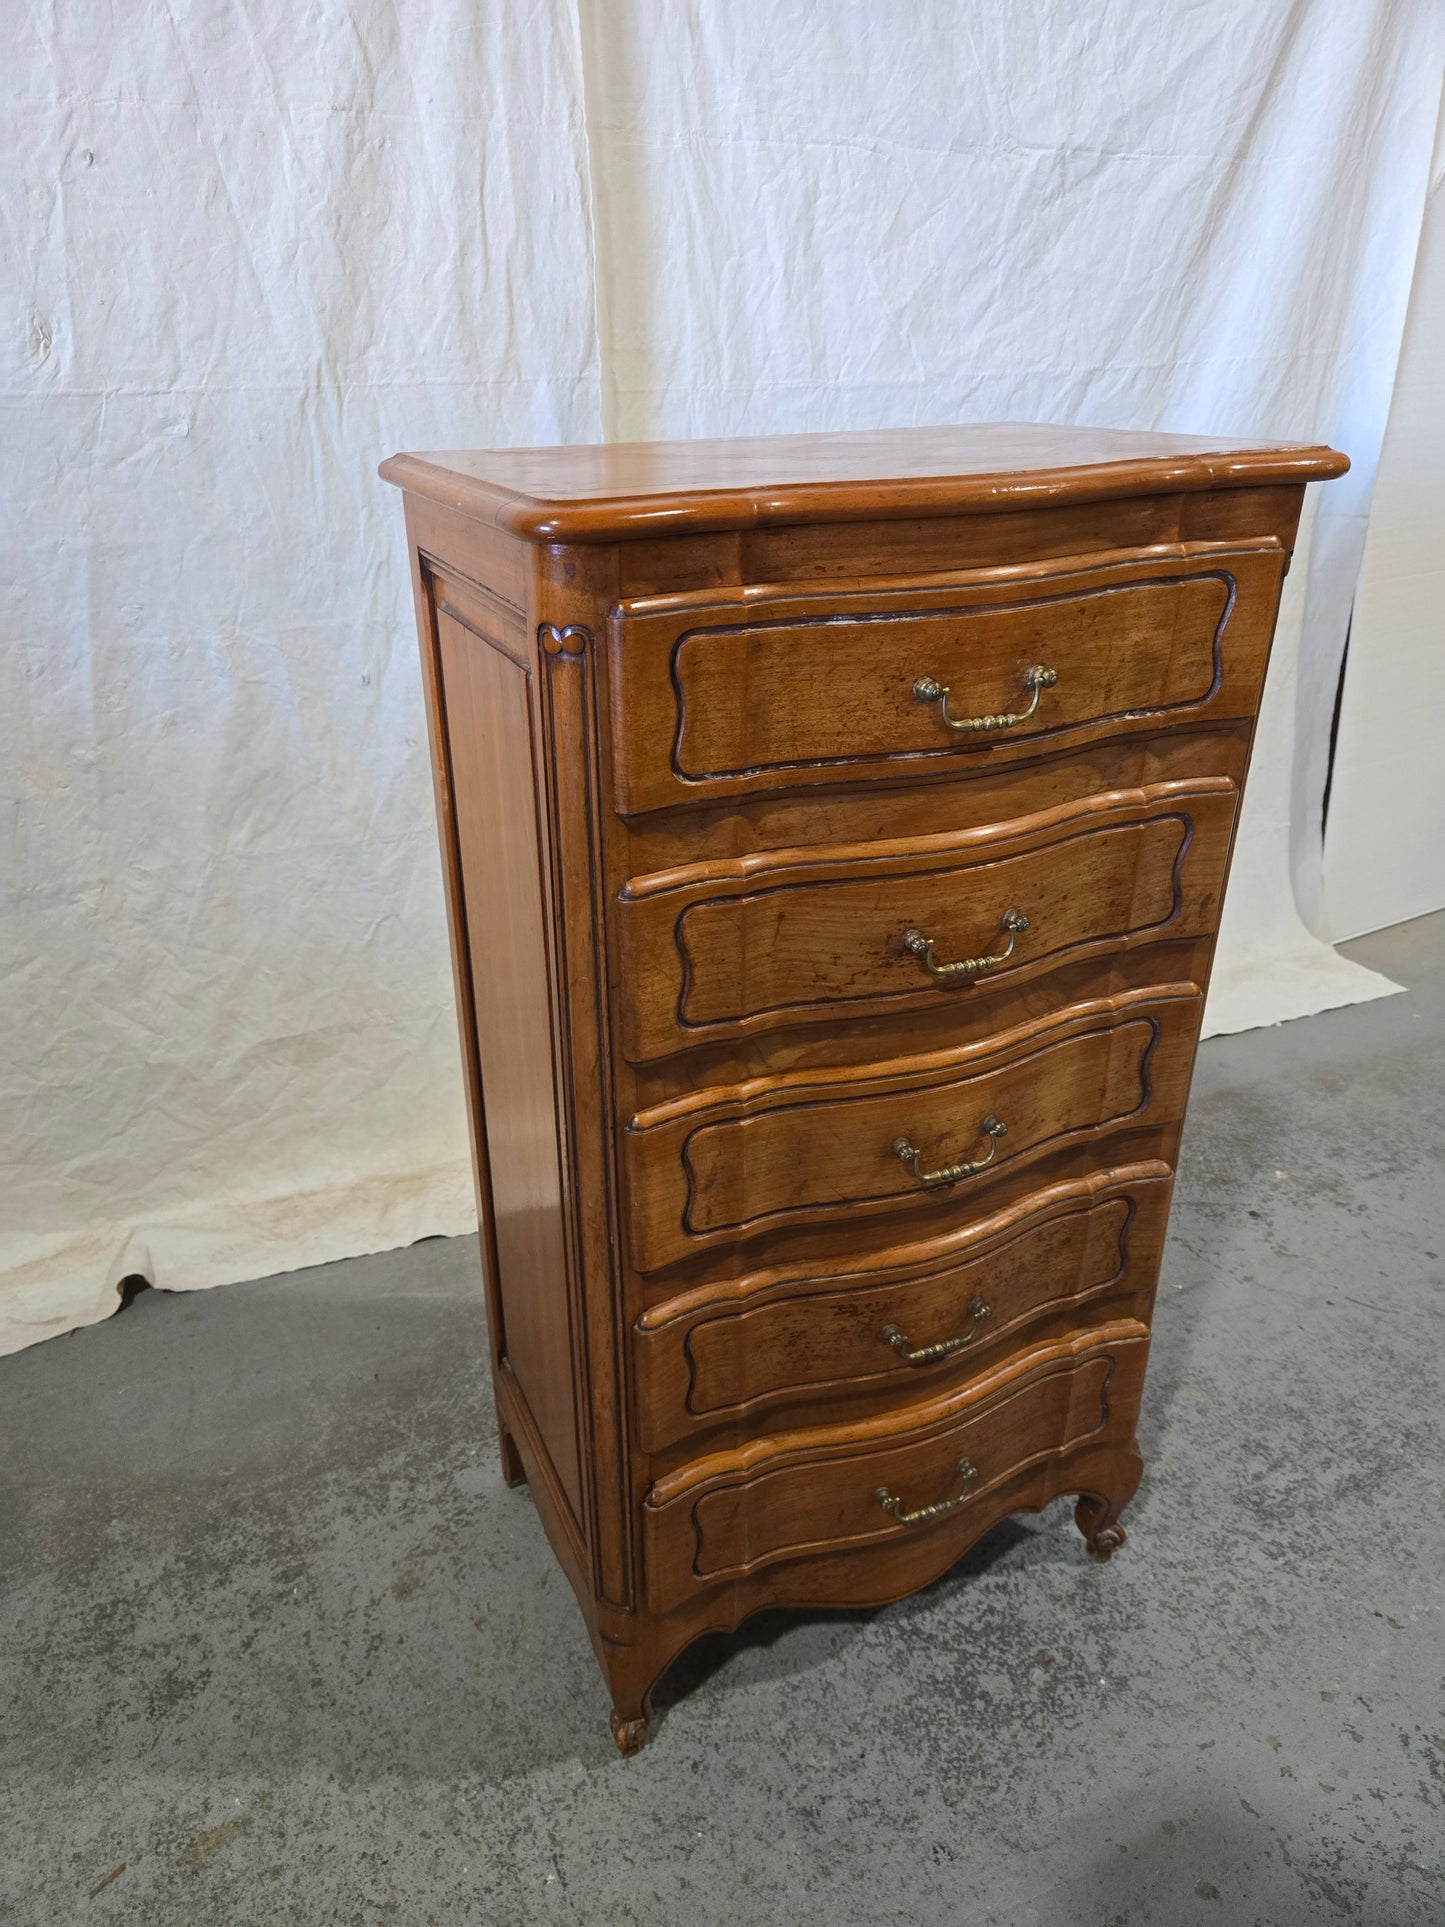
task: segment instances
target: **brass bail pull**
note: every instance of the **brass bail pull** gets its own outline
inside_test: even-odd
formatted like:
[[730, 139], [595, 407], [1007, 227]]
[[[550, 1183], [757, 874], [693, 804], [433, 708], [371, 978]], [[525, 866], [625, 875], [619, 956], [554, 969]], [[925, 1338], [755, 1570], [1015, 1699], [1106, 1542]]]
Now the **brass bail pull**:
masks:
[[922, 1155], [905, 1135], [897, 1138], [891, 1147], [893, 1154], [910, 1169], [917, 1180], [925, 1186], [937, 1186], [951, 1183], [980, 1171], [995, 1160], [999, 1140], [1007, 1131], [1003, 1121], [990, 1113], [982, 1122], [979, 1132], [991, 1140], [986, 1155], [979, 1159], [951, 1164], [934, 1171], [927, 1171], [922, 1168]]
[[919, 702], [939, 703], [942, 718], [949, 730], [974, 733], [997, 732], [1015, 727], [1030, 719], [1037, 710], [1042, 689], [1054, 687], [1058, 679], [1057, 672], [1036, 663], [1027, 669], [1024, 676], [1024, 686], [1033, 692], [1028, 706], [1019, 712], [956, 718], [949, 711], [950, 689], [930, 676], [921, 676], [913, 683], [913, 695]]
[[954, 1496], [910, 1511], [904, 1511], [902, 1499], [884, 1487], [877, 1488], [874, 1495], [881, 1507], [901, 1526], [913, 1526], [947, 1514], [963, 1504], [969, 1495], [967, 1489], [970, 1482], [978, 1476], [976, 1467], [965, 1456], [957, 1464], [957, 1476], [964, 1489]]
[[919, 960], [921, 967], [937, 980], [953, 980], [972, 977], [987, 971], [1008, 960], [1014, 953], [1017, 936], [1029, 929], [1029, 919], [1015, 908], [1010, 908], [1003, 915], [999, 927], [1007, 936], [1007, 942], [1002, 949], [992, 954], [940, 963], [934, 959], [935, 942], [916, 929], [904, 931], [901, 940], [903, 947]]
[[991, 1313], [991, 1308], [976, 1295], [969, 1300], [967, 1309], [972, 1321], [970, 1328], [961, 1334], [915, 1349], [897, 1324], [887, 1324], [881, 1330], [880, 1337], [896, 1351], [907, 1365], [918, 1367], [946, 1358], [970, 1345]]

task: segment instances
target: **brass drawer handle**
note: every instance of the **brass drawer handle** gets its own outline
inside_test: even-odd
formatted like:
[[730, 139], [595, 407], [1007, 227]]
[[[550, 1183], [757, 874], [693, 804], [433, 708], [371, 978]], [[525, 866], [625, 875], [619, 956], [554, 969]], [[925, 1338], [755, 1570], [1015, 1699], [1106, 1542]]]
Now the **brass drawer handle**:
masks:
[[976, 1295], [970, 1299], [967, 1309], [973, 1321], [969, 1330], [963, 1334], [920, 1348], [912, 1348], [908, 1339], [897, 1325], [889, 1324], [883, 1327], [880, 1335], [900, 1356], [909, 1366], [921, 1366], [952, 1355], [972, 1343], [984, 1322], [991, 1316], [991, 1309]]
[[1057, 672], [1035, 663], [1026, 670], [1023, 684], [1033, 692], [1029, 706], [1021, 712], [954, 718], [948, 710], [949, 689], [930, 676], [918, 677], [913, 686], [913, 695], [920, 702], [939, 702], [942, 718], [949, 729], [961, 732], [996, 732], [1017, 726], [1033, 716], [1038, 707], [1041, 691], [1057, 684]]
[[[889, 1492], [886, 1487], [878, 1487], [875, 1492], [876, 1501], [902, 1526], [912, 1526], [949, 1513], [962, 1504], [969, 1495], [966, 1489], [952, 1498], [941, 1500], [912, 1511], [904, 1511], [902, 1499]], [[958, 1462], [957, 1471], [961, 1483], [966, 1487], [977, 1475], [977, 1468], [965, 1457]]]
[[997, 953], [939, 964], [933, 957], [934, 940], [927, 938], [915, 928], [904, 931], [901, 941], [905, 949], [919, 959], [922, 966], [935, 979], [947, 980], [973, 976], [991, 969], [1010, 958], [1014, 951], [1017, 935], [1029, 929], [1029, 919], [1016, 909], [1010, 908], [1002, 916], [1000, 927], [1009, 936], [1006, 946]]
[[991, 1114], [982, 1121], [980, 1132], [990, 1138], [989, 1150], [985, 1156], [975, 1161], [952, 1164], [931, 1172], [922, 1169], [922, 1155], [904, 1135], [895, 1140], [891, 1148], [895, 1156], [912, 1170], [915, 1177], [926, 1187], [948, 1184], [973, 1174], [989, 1165], [995, 1159], [999, 1140], [1005, 1133], [1007, 1128], [1004, 1122]]

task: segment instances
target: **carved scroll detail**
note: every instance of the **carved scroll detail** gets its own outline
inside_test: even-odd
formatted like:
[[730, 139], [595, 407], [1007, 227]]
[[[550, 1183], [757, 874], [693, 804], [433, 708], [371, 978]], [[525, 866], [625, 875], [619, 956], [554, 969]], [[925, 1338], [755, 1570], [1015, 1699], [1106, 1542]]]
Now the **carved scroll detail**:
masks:
[[549, 655], [582, 656], [594, 640], [593, 633], [587, 626], [579, 624], [571, 624], [561, 627], [549, 622], [539, 624], [538, 635], [540, 644]]

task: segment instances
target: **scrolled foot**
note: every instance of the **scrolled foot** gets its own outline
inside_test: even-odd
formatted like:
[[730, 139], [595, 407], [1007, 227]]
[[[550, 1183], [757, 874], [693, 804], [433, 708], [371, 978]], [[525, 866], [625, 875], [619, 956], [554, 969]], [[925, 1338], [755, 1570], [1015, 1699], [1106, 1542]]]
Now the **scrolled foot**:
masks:
[[1108, 1563], [1115, 1552], [1127, 1542], [1127, 1534], [1122, 1524], [1115, 1522], [1086, 1539], [1086, 1549], [1090, 1558], [1100, 1563]]
[[1075, 1508], [1075, 1522], [1084, 1538], [1089, 1556], [1098, 1563], [1107, 1563], [1118, 1549], [1126, 1543], [1127, 1535], [1117, 1516], [1123, 1502], [1133, 1491], [1132, 1483], [1121, 1499], [1117, 1492], [1108, 1494], [1093, 1491], [1080, 1496]]
[[610, 1717], [611, 1730], [619, 1753], [624, 1757], [635, 1756], [642, 1748], [648, 1735], [649, 1723], [647, 1717], [623, 1718], [614, 1710]]

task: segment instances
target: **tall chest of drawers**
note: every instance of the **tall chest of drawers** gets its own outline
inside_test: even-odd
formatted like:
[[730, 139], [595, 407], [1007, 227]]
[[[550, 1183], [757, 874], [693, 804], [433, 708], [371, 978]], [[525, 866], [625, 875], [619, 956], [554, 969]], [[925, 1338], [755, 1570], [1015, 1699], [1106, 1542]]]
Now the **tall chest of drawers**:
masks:
[[1305, 485], [1346, 468], [1328, 448], [993, 424], [954, 429], [393, 457], [381, 471], [404, 492], [475, 1158], [494, 1385], [507, 1481], [526, 1484], [580, 1603], [613, 1700], [612, 1731], [624, 1753], [643, 1744], [652, 1686], [687, 1643], [763, 1607], [880, 1604], [931, 1582], [1002, 1517], [1070, 1494], [1089, 1553], [1108, 1559], [1142, 1469], [1135, 1433], [1176, 1151], [1269, 644]]

